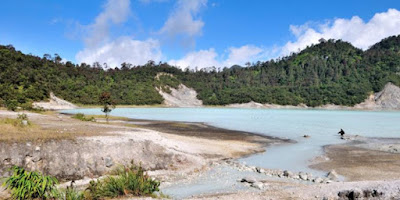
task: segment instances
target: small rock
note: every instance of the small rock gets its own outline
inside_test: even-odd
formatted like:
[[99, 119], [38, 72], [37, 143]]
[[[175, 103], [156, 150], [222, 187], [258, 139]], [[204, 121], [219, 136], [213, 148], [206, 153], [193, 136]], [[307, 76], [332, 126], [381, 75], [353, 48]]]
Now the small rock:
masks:
[[348, 198], [351, 199], [359, 199], [361, 197], [361, 193], [358, 191], [351, 191], [349, 194]]
[[256, 179], [251, 177], [244, 177], [246, 178], [242, 178], [240, 182], [253, 183], [257, 182], [256, 181]]
[[299, 175], [300, 179], [305, 180], [309, 179], [308, 178], [308, 177], [306, 173], [300, 172]]
[[257, 167], [256, 168], [256, 172], [261, 173], [265, 173], [265, 170], [261, 168]]
[[372, 192], [371, 190], [364, 190], [363, 193], [364, 197], [369, 198], [371, 198], [373, 193]]
[[347, 198], [345, 197], [349, 197], [348, 196], [350, 192], [351, 191], [344, 190], [346, 191], [341, 191], [338, 193], [338, 197], [340, 197], [342, 199]]
[[36, 146], [35, 151], [40, 151], [41, 150], [40, 146]]
[[312, 174], [308, 173], [306, 173], [307, 177], [307, 180], [311, 181], [313, 178], [312, 179]]
[[312, 180], [314, 181], [312, 182], [317, 183], [322, 183], [323, 181], [323, 179], [318, 177]]
[[23, 120], [21, 121], [23, 126], [28, 126], [28, 121], [27, 120]]
[[114, 164], [112, 158], [108, 157], [107, 157], [103, 160], [105, 160], [105, 166], [108, 167], [108, 168], [113, 166]]
[[326, 177], [330, 179], [331, 180], [337, 181], [339, 179], [339, 175], [337, 174], [335, 170], [333, 170], [329, 172]]
[[253, 187], [261, 190], [264, 189], [264, 184], [261, 182], [255, 182], [251, 184], [251, 187]]
[[289, 177], [293, 176], [293, 173], [290, 171], [286, 170], [283, 172], [283, 176]]
[[306, 138], [310, 138], [312, 136], [308, 135], [305, 135], [302, 137]]

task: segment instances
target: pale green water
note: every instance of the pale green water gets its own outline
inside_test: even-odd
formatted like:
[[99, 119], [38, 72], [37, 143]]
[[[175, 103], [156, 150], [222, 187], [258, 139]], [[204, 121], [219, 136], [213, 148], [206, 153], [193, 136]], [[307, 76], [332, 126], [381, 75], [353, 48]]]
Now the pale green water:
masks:
[[[219, 108], [122, 108], [113, 110], [111, 114], [115, 116], [121, 116], [138, 119], [161, 120], [195, 122], [204, 122], [211, 125], [223, 128], [246, 131], [284, 138], [296, 140], [297, 144], [281, 145], [268, 148], [266, 153], [255, 155], [240, 160], [249, 164], [269, 168], [289, 169], [295, 171], [308, 171], [314, 173], [323, 173], [312, 170], [307, 167], [309, 160], [322, 153], [322, 146], [329, 144], [333, 144], [343, 142], [339, 137], [337, 133], [342, 127], [349, 134], [373, 137], [400, 137], [400, 112], [383, 112], [349, 111], [307, 110], [284, 110], [262, 109], [241, 109]], [[100, 109], [79, 109], [64, 111], [69, 113], [102, 114]], [[310, 134], [311, 138], [305, 139], [301, 136]]]

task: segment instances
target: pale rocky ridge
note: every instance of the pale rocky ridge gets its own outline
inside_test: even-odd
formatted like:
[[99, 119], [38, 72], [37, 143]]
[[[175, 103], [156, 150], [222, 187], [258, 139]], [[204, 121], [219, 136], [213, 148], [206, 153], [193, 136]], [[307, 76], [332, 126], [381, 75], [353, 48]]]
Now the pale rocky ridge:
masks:
[[395, 110], [400, 109], [400, 88], [397, 86], [391, 83], [387, 83], [382, 91], [379, 92], [372, 95], [366, 100], [362, 103], [355, 105], [354, 108], [359, 109], [369, 109], [373, 110], [377, 109], [390, 110]]
[[43, 101], [39, 102], [34, 102], [33, 105], [34, 108], [48, 110], [58, 110], [75, 109], [79, 107], [75, 105], [70, 102], [67, 101], [62, 99], [55, 96], [53, 92], [51, 92], [50, 95], [49, 101], [47, 102]]
[[233, 108], [258, 108], [275, 109], [289, 109], [304, 108], [308, 108], [308, 106], [304, 104], [300, 104], [296, 106], [291, 105], [287, 105], [269, 104], [263, 104], [252, 101], [251, 101], [247, 103], [236, 104], [232, 104], [226, 105], [226, 107]]
[[[391, 83], [387, 83], [382, 91], [371, 95], [363, 102], [352, 107], [339, 105], [329, 104], [321, 106], [314, 107], [318, 109], [322, 109], [335, 110], [335, 109], [342, 110], [353, 110], [351, 109], [360, 110], [400, 110], [400, 87], [397, 86]], [[300, 104], [296, 106], [288, 105], [266, 104], [256, 103], [258, 102], [251, 101], [251, 102], [239, 104], [230, 104], [225, 107], [234, 108], [261, 108], [280, 109], [284, 108], [285, 109], [301, 109], [310, 108], [306, 105]]]
[[197, 92], [193, 89], [186, 86], [182, 84], [180, 84], [177, 89], [170, 87], [171, 92], [169, 93], [165, 92], [158, 88], [156, 88], [160, 94], [164, 99], [164, 105], [170, 107], [201, 107], [203, 104], [201, 100], [197, 99]]

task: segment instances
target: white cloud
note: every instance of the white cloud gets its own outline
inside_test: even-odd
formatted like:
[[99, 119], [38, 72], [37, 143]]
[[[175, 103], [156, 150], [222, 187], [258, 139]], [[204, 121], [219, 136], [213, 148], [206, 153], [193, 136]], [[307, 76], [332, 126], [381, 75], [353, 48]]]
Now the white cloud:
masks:
[[156, 40], [150, 39], [143, 41], [138, 40], [134, 40], [128, 37], [121, 37], [100, 47], [96, 48], [87, 48], [80, 52], [76, 55], [76, 59], [86, 63], [91, 64], [95, 62], [99, 62], [100, 64], [107, 63], [111, 67], [119, 67], [122, 62], [130, 63], [136, 65], [142, 65], [146, 63], [150, 60], [158, 62], [162, 60], [162, 55], [159, 42]]
[[237, 64], [242, 65], [247, 62], [252, 61], [254, 61], [258, 59], [260, 59], [265, 55], [262, 55], [266, 53], [264, 49], [251, 45], [247, 45], [237, 48], [229, 48], [229, 54], [227, 59], [223, 62], [224, 66], [231, 66]]
[[193, 69], [197, 67], [199, 68], [216, 67], [230, 67], [237, 64], [243, 66], [247, 62], [254, 62], [260, 60], [264, 60], [271, 57], [269, 55], [274, 52], [263, 48], [252, 45], [245, 45], [240, 47], [232, 47], [227, 49], [227, 56], [220, 55], [212, 48], [189, 53], [181, 59], [177, 60], [171, 60], [168, 62], [172, 65], [177, 66], [183, 68], [188, 68]]
[[160, 29], [159, 33], [165, 35], [170, 39], [174, 39], [177, 37], [181, 37], [194, 43], [194, 37], [198, 36], [202, 34], [202, 30], [204, 23], [198, 16], [201, 9], [207, 5], [207, 0], [178, 0], [176, 4], [175, 9], [173, 10], [161, 29]]
[[215, 49], [212, 48], [207, 50], [202, 50], [195, 52], [191, 52], [182, 58], [178, 60], [171, 60], [168, 62], [169, 64], [183, 68], [188, 68], [193, 69], [197, 67], [199, 68], [212, 67], [214, 66], [219, 68], [220, 64], [217, 60], [218, 55], [215, 50]]
[[[386, 12], [378, 13], [373, 16], [369, 21], [365, 22], [359, 17], [355, 16], [350, 19], [335, 19], [326, 23], [313, 23], [309, 22], [298, 26], [290, 25], [290, 31], [296, 37], [295, 41], [289, 41], [284, 46], [267, 48], [253, 45], [246, 45], [239, 47], [229, 47], [221, 55], [213, 48], [190, 52], [186, 54], [183, 58], [169, 60], [170, 64], [184, 68], [226, 67], [229, 67], [236, 64], [243, 65], [247, 62], [263, 61], [282, 55], [287, 55], [292, 52], [296, 52], [312, 44], [316, 44], [320, 38], [331, 39], [340, 39], [347, 41], [360, 48], [365, 49], [384, 38], [393, 35], [400, 34], [400, 12], [395, 9], [390, 9]], [[106, 63], [110, 66], [114, 67], [126, 62], [136, 65], [144, 64], [149, 60], [160, 61], [164, 58], [159, 40], [155, 39], [137, 40], [127, 36], [122, 36], [115, 39], [111, 38], [109, 32], [113, 25], [123, 24], [128, 18], [131, 13], [130, 8], [130, 0], [108, 0], [103, 7], [103, 11], [96, 17], [93, 23], [83, 27], [86, 35], [83, 39], [85, 43], [85, 48], [76, 54], [76, 60], [79, 62], [85, 62], [91, 64], [95, 62]], [[190, 40], [194, 42], [195, 37], [201, 35], [204, 23], [198, 16], [201, 9], [207, 5], [207, 0], [177, 0], [175, 7], [159, 32], [163, 36], [176, 39]], [[163, 1], [165, 0], [140, 0], [143, 2]]]
[[368, 22], [364, 22], [359, 16], [355, 16], [350, 19], [344, 19], [340, 18], [324, 24], [319, 24], [316, 28], [312, 28], [309, 22], [300, 26], [290, 26], [290, 30], [296, 36], [296, 41], [293, 42], [289, 41], [282, 48], [282, 55], [287, 55], [292, 52], [296, 52], [299, 50], [304, 49], [307, 45], [316, 44], [320, 38], [331, 39], [339, 39], [350, 42], [355, 46], [362, 49], [367, 49], [372, 45], [389, 36], [400, 34], [400, 12], [395, 9], [389, 9], [387, 12], [377, 13]]
[[99, 62], [100, 64], [107, 63], [108, 66], [113, 67], [119, 67], [121, 63], [127, 62], [136, 65], [140, 65], [144, 64], [149, 60], [160, 61], [162, 57], [161, 49], [158, 40], [153, 39], [141, 40], [135, 40], [127, 36], [122, 36], [115, 39], [110, 38], [109, 32], [112, 25], [121, 24], [125, 22], [130, 14], [130, 0], [109, 0], [104, 6], [104, 10], [96, 18], [94, 23], [87, 26], [88, 31], [87, 35], [84, 39], [85, 43], [85, 48], [76, 54], [76, 60], [79, 62], [84, 62], [88, 64], [92, 64], [95, 62]]
[[103, 7], [103, 12], [99, 14], [96, 18], [94, 23], [87, 26], [88, 34], [84, 39], [86, 45], [90, 47], [101, 45], [109, 39], [109, 32], [111, 25], [116, 24], [120, 24], [126, 21], [130, 13], [130, 0], [108, 0], [106, 4]]

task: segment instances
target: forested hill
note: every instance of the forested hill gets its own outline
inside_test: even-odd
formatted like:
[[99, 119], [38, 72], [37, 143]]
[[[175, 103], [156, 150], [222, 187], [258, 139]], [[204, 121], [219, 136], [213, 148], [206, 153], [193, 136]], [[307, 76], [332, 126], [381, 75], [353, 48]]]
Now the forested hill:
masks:
[[[362, 102], [370, 93], [380, 91], [388, 81], [400, 86], [400, 36], [394, 36], [383, 40], [365, 51], [356, 48], [347, 42], [330, 40], [309, 47], [299, 53], [278, 59], [265, 62], [258, 62], [248, 67], [233, 66], [219, 71], [212, 69], [197, 71], [181, 70], [164, 63], [157, 64], [150, 62], [142, 66], [132, 66], [128, 64], [124, 64], [119, 68], [105, 70], [97, 64], [90, 66], [85, 64], [75, 65], [69, 62], [63, 64], [58, 54], [53, 58], [47, 54], [43, 57], [27, 55], [15, 50], [13, 46], [0, 46], [0, 104], [7, 106], [12, 105], [17, 105], [28, 108], [31, 102], [47, 99], [51, 90], [58, 96], [74, 103], [87, 104], [98, 104], [100, 94], [105, 91], [109, 91], [117, 104], [161, 104], [163, 99], [154, 87], [166, 86], [177, 87], [180, 82], [198, 91], [198, 98], [208, 105], [220, 105], [253, 101], [261, 103], [272, 103], [284, 105], [290, 104], [295, 105], [302, 103], [312, 106], [316, 106], [330, 103], [341, 105], [352, 105]], [[163, 76], [155, 78], [161, 71], [175, 76]]]

